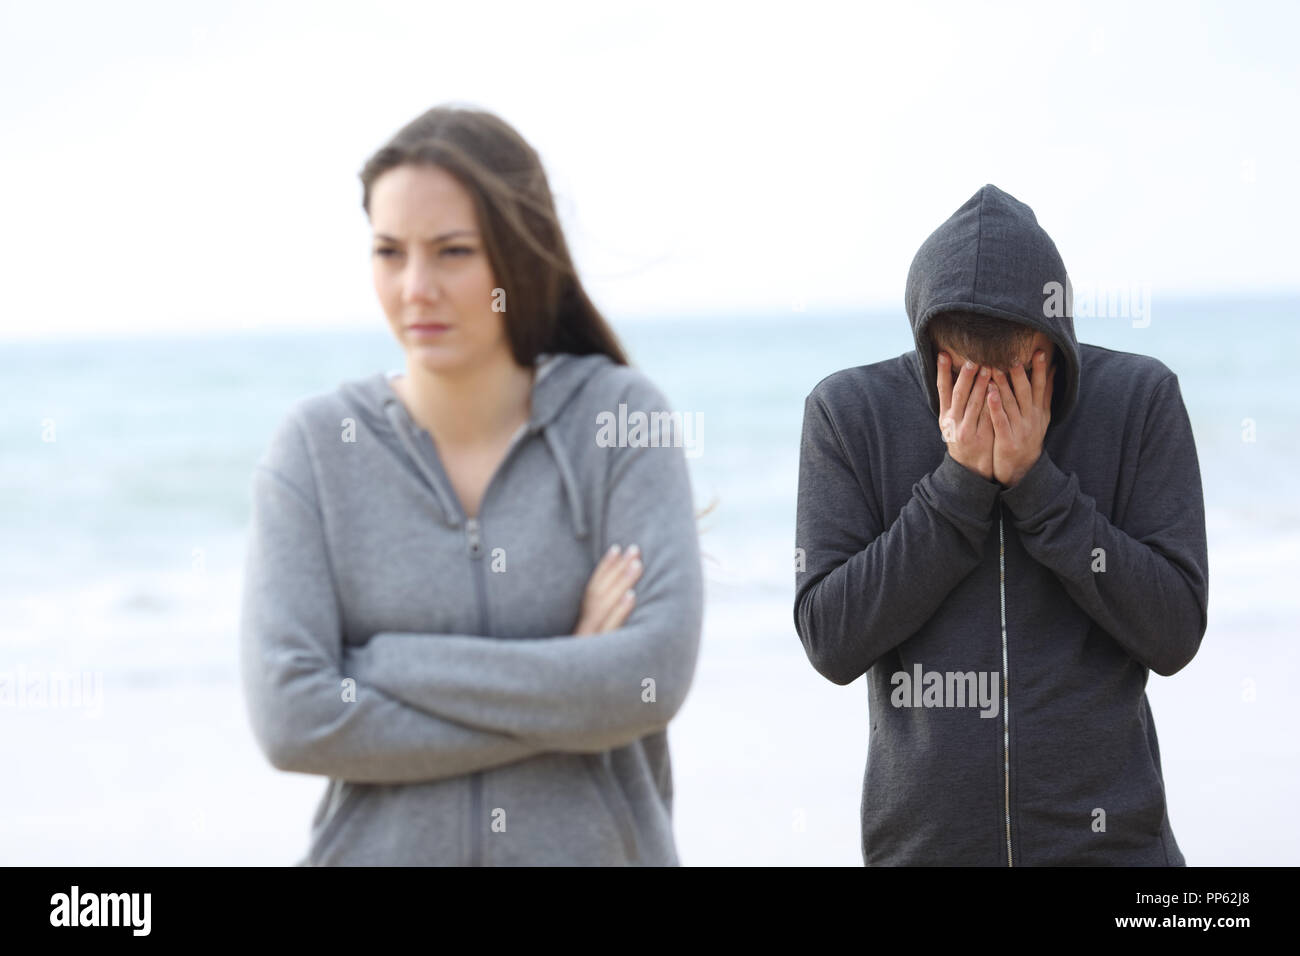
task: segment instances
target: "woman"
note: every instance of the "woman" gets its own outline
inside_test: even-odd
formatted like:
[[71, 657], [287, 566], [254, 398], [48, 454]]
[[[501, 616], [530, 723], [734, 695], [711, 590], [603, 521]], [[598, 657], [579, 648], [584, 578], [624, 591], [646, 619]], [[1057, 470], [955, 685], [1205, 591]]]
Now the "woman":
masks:
[[539, 157], [512, 128], [488, 112], [439, 106], [405, 127], [362, 168], [363, 204], [374, 232], [373, 273], [377, 298], [406, 356], [405, 375], [374, 374], [299, 400], [279, 424], [256, 470], [241, 620], [241, 674], [255, 738], [275, 768], [330, 778], [313, 823], [305, 865], [676, 865], [667, 725], [683, 703], [693, 676], [702, 626], [702, 578], [689, 479], [681, 442], [601, 441], [597, 424], [604, 415], [667, 412], [665, 397], [626, 358], [576, 276]]

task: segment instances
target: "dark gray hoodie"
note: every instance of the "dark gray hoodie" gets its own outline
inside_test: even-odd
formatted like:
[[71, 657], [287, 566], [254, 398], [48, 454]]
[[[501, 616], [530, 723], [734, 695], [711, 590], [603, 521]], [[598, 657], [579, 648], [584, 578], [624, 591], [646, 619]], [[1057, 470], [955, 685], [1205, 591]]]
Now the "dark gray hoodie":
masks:
[[[676, 865], [671, 817], [673, 786], [666, 729], [692, 684], [702, 624], [702, 575], [685, 452], [667, 428], [647, 435], [640, 418], [670, 411], [663, 396], [641, 372], [598, 355], [556, 354], [538, 363], [530, 420], [520, 428], [487, 486], [477, 517], [466, 517], [427, 430], [417, 426], [382, 372], [298, 400], [275, 429], [252, 478], [252, 515], [242, 600], [241, 659], [243, 685], [254, 736], [275, 768], [328, 778], [302, 862], [313, 865]], [[612, 544], [639, 545], [644, 566], [633, 611], [621, 628], [591, 636], [572, 636], [588, 580], [600, 556]], [[612, 418], [629, 427], [601, 430]]]
[[[1168, 819], [1155, 724], [1145, 691], [1149, 671], [1171, 676], [1193, 659], [1207, 626], [1208, 564], [1198, 457], [1176, 374], [1155, 358], [1078, 343], [1068, 307], [1069, 281], [1057, 250], [1029, 207], [990, 184], [979, 190], [925, 241], [912, 263], [905, 296], [916, 349], [893, 359], [837, 372], [822, 380], [806, 398], [798, 491], [794, 623], [811, 663], [827, 678], [841, 685], [868, 674], [870, 733], [861, 807], [863, 860], [868, 865], [1184, 865]], [[985, 479], [953, 460], [939, 430], [935, 356], [925, 328], [934, 314], [954, 308], [1021, 322], [1052, 337], [1058, 362], [1050, 421], [1039, 460], [1013, 489]]]

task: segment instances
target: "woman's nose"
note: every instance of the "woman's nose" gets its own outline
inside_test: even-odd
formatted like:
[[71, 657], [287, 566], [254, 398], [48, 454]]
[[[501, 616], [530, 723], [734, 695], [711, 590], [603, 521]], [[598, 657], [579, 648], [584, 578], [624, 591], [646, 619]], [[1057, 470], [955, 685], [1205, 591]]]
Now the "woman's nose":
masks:
[[417, 262], [412, 262], [408, 267], [403, 278], [404, 286], [404, 295], [407, 301], [426, 300], [432, 300], [438, 297], [437, 279], [432, 268]]

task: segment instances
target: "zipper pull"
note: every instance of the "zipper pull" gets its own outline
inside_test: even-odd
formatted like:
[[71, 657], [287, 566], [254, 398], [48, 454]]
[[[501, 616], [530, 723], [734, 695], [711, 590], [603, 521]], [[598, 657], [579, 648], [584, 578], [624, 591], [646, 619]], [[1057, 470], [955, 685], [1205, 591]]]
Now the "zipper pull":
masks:
[[477, 558], [481, 557], [481, 543], [479, 533], [479, 523], [477, 518], [467, 518], [466, 528], [468, 541], [468, 550], [471, 558]]

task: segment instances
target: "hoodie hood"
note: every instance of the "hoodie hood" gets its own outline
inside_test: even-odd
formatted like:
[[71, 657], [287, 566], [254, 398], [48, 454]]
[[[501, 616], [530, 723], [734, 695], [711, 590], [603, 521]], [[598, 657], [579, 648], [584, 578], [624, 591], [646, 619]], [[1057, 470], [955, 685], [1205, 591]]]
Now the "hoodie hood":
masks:
[[1068, 417], [1077, 403], [1081, 360], [1072, 317], [1072, 290], [1065, 266], [1050, 236], [1040, 227], [1031, 208], [991, 184], [983, 186], [926, 239], [913, 259], [907, 279], [905, 303], [915, 342], [913, 369], [936, 417], [940, 413], [935, 370], [936, 354], [926, 329], [932, 316], [942, 311], [959, 310], [1012, 320], [1048, 334], [1055, 346], [1058, 369], [1053, 390], [1051, 428]]
[[[586, 538], [589, 532], [584, 516], [577, 476], [562, 441], [549, 427], [586, 383], [613, 360], [602, 354], [577, 355], [568, 353], [538, 355], [532, 392], [530, 418], [513, 437], [512, 442], [525, 441], [539, 432], [554, 458], [564, 485], [575, 538]], [[379, 372], [366, 378], [343, 383], [340, 387], [343, 397], [375, 433], [390, 435], [399, 442], [435, 491], [444, 524], [458, 528], [465, 519], [459, 502], [450, 499], [446, 491], [451, 482], [434, 476], [432, 463], [438, 461], [431, 434], [414, 421], [389, 381], [389, 373]]]

